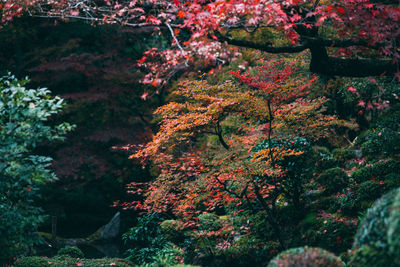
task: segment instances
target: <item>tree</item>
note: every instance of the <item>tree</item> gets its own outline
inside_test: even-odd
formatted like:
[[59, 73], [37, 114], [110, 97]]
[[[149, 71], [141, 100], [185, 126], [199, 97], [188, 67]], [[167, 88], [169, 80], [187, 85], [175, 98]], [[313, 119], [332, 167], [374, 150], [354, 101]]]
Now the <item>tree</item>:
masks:
[[263, 210], [268, 214], [267, 219], [282, 247], [286, 246], [279, 220], [277, 200], [284, 197], [300, 211], [304, 182], [312, 176], [308, 173], [306, 160], [309, 155], [311, 143], [328, 137], [336, 127], [352, 127], [352, 123], [339, 120], [334, 116], [324, 114], [324, 98], [310, 99], [306, 97], [316, 80], [314, 76], [309, 77], [297, 69], [294, 64], [288, 65], [278, 61], [265, 62], [251, 73], [230, 72], [244, 85], [228, 81], [213, 86], [204, 81], [183, 81], [173, 93], [175, 100], [159, 108], [156, 113], [160, 118], [160, 129], [151, 142], [131, 156], [145, 161], [150, 160], [159, 170], [158, 178], [149, 183], [132, 183], [128, 186], [129, 192], [144, 196], [144, 201], [135, 201], [123, 204], [123, 208], [132, 208], [171, 214], [185, 218], [188, 227], [200, 212], [222, 210], [228, 207], [249, 210]]
[[49, 117], [60, 112], [64, 105], [63, 100], [58, 97], [51, 97], [49, 90], [43, 88], [35, 89], [26, 89], [24, 86], [28, 80], [19, 81], [13, 76], [0, 77], [0, 210], [0, 261], [4, 263], [16, 256], [26, 253], [29, 247], [38, 242], [37, 228], [44, 219], [41, 208], [34, 205], [33, 201], [39, 197], [38, 192], [41, 185], [56, 180], [55, 176], [48, 168], [52, 158], [35, 154], [35, 148], [42, 142], [62, 140], [64, 135], [73, 128], [70, 124], [64, 123], [54, 126], [48, 124]]
[[[202, 56], [210, 64], [219, 64], [235, 58], [237, 54], [227, 49], [227, 45], [257, 49], [269, 53], [298, 53], [306, 50], [310, 51], [310, 70], [318, 74], [357, 77], [384, 75], [392, 75], [399, 72], [398, 62], [399, 56], [398, 42], [400, 33], [399, 29], [400, 11], [397, 0], [370, 0], [320, 1], [300, 0], [278, 1], [261, 0], [239, 1], [212, 0], [190, 1], [158, 1], [154, 0], [142, 1], [117, 1], [109, 0], [99, 1], [89, 0], [49, 1], [9, 0], [1, 7], [3, 24], [27, 9], [32, 16], [54, 18], [83, 20], [94, 24], [103, 23], [118, 23], [129, 27], [150, 29], [159, 34], [170, 34], [171, 48], [161, 51], [152, 49], [138, 63], [148, 68], [150, 72], [144, 81], [156, 86], [165, 82], [171, 75], [171, 68], [175, 72], [196, 61], [196, 56]], [[165, 62], [156, 64], [145, 61], [155, 56], [161, 57]]]

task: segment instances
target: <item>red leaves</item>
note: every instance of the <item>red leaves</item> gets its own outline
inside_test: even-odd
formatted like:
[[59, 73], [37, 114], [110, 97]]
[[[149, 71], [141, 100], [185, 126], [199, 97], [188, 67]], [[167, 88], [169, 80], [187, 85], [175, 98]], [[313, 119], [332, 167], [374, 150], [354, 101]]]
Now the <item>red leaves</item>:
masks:
[[177, 17], [183, 19], [185, 16], [185, 12], [183, 10], [180, 10], [179, 12], [178, 10]]
[[180, 1], [178, 0], [173, 0], [174, 4], [178, 7], [182, 6], [181, 5]]

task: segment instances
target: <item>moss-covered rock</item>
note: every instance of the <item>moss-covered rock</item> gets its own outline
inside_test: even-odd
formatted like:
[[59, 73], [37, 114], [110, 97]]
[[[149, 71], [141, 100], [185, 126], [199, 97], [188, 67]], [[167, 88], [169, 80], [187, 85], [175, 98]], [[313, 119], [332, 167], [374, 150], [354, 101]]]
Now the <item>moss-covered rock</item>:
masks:
[[327, 192], [330, 193], [339, 192], [344, 188], [345, 188], [348, 183], [348, 177], [346, 173], [341, 169], [337, 167], [336, 168], [332, 168], [325, 171], [318, 177], [318, 182], [325, 187]]
[[84, 254], [78, 247], [74, 246], [67, 246], [58, 250], [57, 255], [59, 256], [63, 255], [75, 258], [84, 258]]
[[345, 265], [342, 260], [330, 252], [320, 248], [304, 247], [300, 247], [298, 248], [293, 248], [285, 251], [276, 256], [268, 265], [268, 267], [298, 267], [302, 266], [306, 267], [310, 266], [315, 267], [344, 267]]
[[200, 229], [208, 231], [215, 231], [221, 228], [222, 226], [222, 224], [220, 220], [218, 215], [211, 213], [206, 213], [199, 215], [199, 217], [198, 217]]
[[352, 255], [348, 264], [349, 267], [364, 267], [368, 266], [373, 267], [394, 267], [396, 266], [391, 255], [389, 255], [387, 249], [382, 247], [377, 244], [366, 245], [362, 246], [356, 250], [353, 255]]
[[64, 259], [42, 257], [35, 256], [31, 257], [27, 257], [21, 258], [15, 263], [15, 267], [45, 267], [49, 266], [54, 267], [54, 266], [61, 267], [80, 266], [91, 267], [108, 266], [123, 267], [134, 266], [132, 263], [126, 260], [117, 258], [90, 259], [81, 259], [69, 257], [65, 257]]
[[357, 183], [360, 183], [373, 179], [380, 181], [386, 179], [386, 175], [393, 174], [400, 174], [400, 161], [398, 160], [388, 160], [386, 161], [379, 161], [374, 163], [370, 165], [359, 169], [353, 172], [351, 176]]
[[364, 245], [375, 244], [380, 244], [379, 246], [387, 247], [388, 241], [387, 237], [389, 220], [390, 215], [395, 197], [400, 193], [400, 189], [396, 189], [381, 197], [367, 212], [366, 216], [362, 220], [359, 225], [359, 227], [354, 239], [353, 247], [356, 249]]
[[370, 180], [368, 181], [362, 182], [359, 186], [357, 192], [357, 200], [360, 201], [373, 201], [377, 199], [381, 195], [382, 191], [382, 186], [377, 182]]
[[[391, 210], [388, 223], [388, 228], [387, 237], [388, 241], [389, 249], [393, 256], [396, 257], [396, 262], [400, 264], [400, 193], [398, 193], [391, 208]], [[400, 192], [399, 190], [396, 191]]]
[[184, 224], [182, 221], [176, 220], [164, 220], [160, 225], [160, 231], [163, 236], [169, 241], [175, 243], [177, 243], [182, 242], [185, 236], [184, 228]]
[[391, 191], [376, 201], [374, 205], [368, 210], [366, 215], [361, 222], [354, 239], [353, 249], [356, 251], [351, 261], [353, 265], [349, 266], [386, 266], [384, 267], [400, 266], [400, 254], [399, 256], [400, 247], [400, 188]]
[[341, 148], [337, 148], [332, 151], [332, 153], [335, 159], [340, 162], [344, 162], [351, 159], [355, 157], [355, 155], [354, 151], [347, 149]]

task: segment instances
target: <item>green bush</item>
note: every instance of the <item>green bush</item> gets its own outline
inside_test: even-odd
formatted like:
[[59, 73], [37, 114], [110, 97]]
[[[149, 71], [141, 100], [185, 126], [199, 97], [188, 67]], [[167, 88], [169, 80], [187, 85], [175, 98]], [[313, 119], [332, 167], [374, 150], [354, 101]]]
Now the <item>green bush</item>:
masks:
[[332, 253], [320, 248], [301, 247], [299, 248], [293, 248], [282, 252], [275, 257], [268, 265], [268, 267], [324, 267], [344, 267], [345, 265], [341, 259], [337, 257]]
[[387, 238], [389, 219], [395, 197], [400, 193], [400, 189], [396, 189], [386, 194], [379, 199], [374, 204], [367, 212], [367, 213], [360, 223], [357, 232], [355, 236], [354, 241], [353, 247], [356, 248], [363, 246], [363, 245], [376, 244], [385, 248], [387, 248], [388, 240]]
[[397, 130], [395, 131], [385, 128], [380, 128], [379, 130], [375, 129], [369, 130], [365, 137], [365, 142], [361, 145], [362, 153], [370, 158], [379, 158], [380, 155], [389, 156], [397, 154], [400, 152], [400, 145], [399, 140], [400, 136]]
[[136, 226], [129, 229], [123, 236], [123, 240], [126, 246], [131, 247], [126, 251], [127, 259], [137, 264], [142, 264], [149, 263], [153, 262], [153, 257], [157, 256], [161, 250], [165, 249], [169, 249], [171, 246], [168, 241], [161, 233], [160, 229], [159, 224], [162, 220], [162, 216], [157, 213], [153, 213], [151, 214], [147, 214], [139, 218]]
[[389, 191], [393, 189], [398, 188], [400, 187], [400, 174], [398, 173], [390, 173], [384, 176], [384, 180], [385, 182], [383, 188], [384, 186], [384, 191]]
[[389, 247], [390, 252], [396, 257], [396, 262], [400, 264], [400, 190], [397, 191], [399, 192], [397, 195], [391, 208], [391, 210], [388, 223], [388, 230], [387, 235]]
[[35, 233], [39, 224], [44, 221], [41, 208], [34, 205], [34, 200], [40, 197], [38, 191], [43, 184], [56, 180], [56, 175], [48, 169], [52, 159], [41, 155], [34, 155], [35, 148], [41, 143], [62, 140], [64, 135], [73, 128], [69, 124], [65, 123], [54, 126], [49, 125], [48, 121], [51, 115], [59, 113], [64, 106], [63, 100], [58, 97], [52, 97], [49, 90], [43, 88], [33, 89], [25, 89], [26, 80], [20, 81], [12, 76], [0, 77], [0, 202], [0, 263], [6, 263], [11, 258], [25, 254], [29, 247], [39, 242], [39, 236]]
[[74, 246], [66, 246], [66, 247], [59, 249], [57, 253], [58, 256], [65, 255], [70, 256], [68, 257], [79, 258], [84, 258], [84, 254], [78, 247]]
[[338, 166], [338, 161], [326, 147], [322, 147], [316, 146], [313, 149], [316, 156], [316, 158], [314, 161], [316, 164], [318, 170], [322, 171], [328, 169], [333, 168]]
[[337, 167], [336, 168], [332, 168], [325, 171], [318, 177], [318, 182], [325, 187], [327, 192], [330, 193], [340, 192], [343, 188], [345, 188], [348, 183], [348, 177], [346, 173], [341, 169]]
[[199, 216], [199, 227], [201, 230], [210, 231], [214, 231], [219, 230], [222, 226], [222, 224], [219, 219], [219, 216], [215, 214], [211, 213], [205, 213], [200, 215]]
[[355, 155], [354, 151], [347, 149], [341, 148], [337, 148], [332, 151], [333, 156], [337, 161], [342, 162], [342, 163], [355, 157]]
[[182, 221], [176, 220], [164, 220], [160, 225], [161, 234], [169, 241], [175, 243], [179, 243], [183, 241], [185, 237], [184, 227], [184, 223]]
[[388, 254], [388, 250], [380, 246], [375, 244], [371, 244], [369, 245], [364, 245], [357, 249], [351, 257], [348, 266], [351, 267], [364, 267], [368, 266], [373, 267], [393, 267], [398, 266], [394, 264], [392, 256]]
[[360, 201], [373, 201], [380, 197], [382, 192], [382, 187], [378, 183], [371, 180], [368, 181], [362, 182], [359, 186], [357, 192], [357, 200]]
[[121, 267], [125, 267], [134, 266], [132, 263], [126, 260], [117, 258], [90, 259], [80, 259], [69, 257], [62, 259], [42, 257], [35, 256], [33, 257], [27, 257], [21, 258], [15, 263], [15, 267], [54, 267], [52, 266], [61, 267], [81, 266], [88, 267], [110, 266]]
[[171, 247], [167, 247], [157, 251], [156, 255], [153, 256], [151, 262], [140, 265], [142, 267], [165, 267], [174, 266], [179, 263], [183, 261], [182, 251], [176, 248]]
[[393, 174], [400, 174], [400, 161], [398, 160], [388, 160], [386, 161], [379, 161], [375, 163], [365, 167], [359, 169], [353, 172], [351, 176], [357, 183], [361, 183], [372, 179], [373, 178], [379, 181], [384, 180], [386, 176], [386, 175]]

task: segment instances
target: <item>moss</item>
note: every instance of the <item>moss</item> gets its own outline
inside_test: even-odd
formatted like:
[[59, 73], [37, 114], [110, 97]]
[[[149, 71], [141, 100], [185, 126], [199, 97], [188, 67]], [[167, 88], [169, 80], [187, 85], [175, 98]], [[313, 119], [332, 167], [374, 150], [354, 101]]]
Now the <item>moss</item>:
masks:
[[185, 236], [184, 228], [184, 224], [182, 221], [176, 220], [166, 220], [162, 222], [161, 221], [160, 228], [161, 234], [169, 241], [174, 243], [178, 243], [184, 240]]
[[66, 247], [59, 249], [57, 253], [58, 256], [64, 255], [75, 258], [84, 258], [84, 254], [78, 247], [74, 246], [66, 246]]
[[394, 255], [396, 256], [396, 261], [400, 266], [400, 254], [399, 256], [400, 248], [400, 193], [398, 193], [391, 208], [391, 210], [388, 222], [388, 227], [387, 236], [389, 247], [390, 252]]
[[222, 223], [220, 222], [219, 218], [220, 217], [215, 214], [211, 213], [207, 213], [199, 215], [199, 221], [200, 227], [202, 230], [211, 231], [215, 231], [221, 228], [222, 227]]
[[387, 161], [380, 161], [373, 164], [369, 166], [362, 168], [359, 169], [353, 172], [351, 176], [357, 183], [360, 183], [373, 179], [373, 178], [380, 181], [386, 179], [386, 176], [390, 174], [400, 174], [400, 161], [398, 160], [389, 160]]
[[357, 197], [358, 201], [365, 201], [376, 200], [380, 196], [382, 191], [382, 187], [376, 182], [370, 180], [361, 183], [357, 191]]
[[90, 259], [80, 259], [69, 257], [64, 258], [64, 259], [33, 256], [34, 257], [27, 257], [21, 258], [15, 263], [15, 267], [42, 267], [53, 266], [62, 267], [79, 266], [81, 262], [81, 264], [86, 267], [90, 267], [109, 266], [123, 267], [134, 266], [132, 263], [126, 260], [117, 258]]
[[360, 247], [364, 245], [374, 244], [378, 244], [386, 249], [388, 242], [387, 237], [389, 218], [394, 200], [399, 193], [400, 195], [400, 189], [396, 189], [386, 194], [376, 201], [374, 205], [367, 212], [366, 216], [361, 221], [357, 232], [355, 236], [354, 241], [353, 247], [356, 248]]
[[320, 248], [302, 247], [297, 248], [293, 248], [285, 251], [276, 256], [268, 265], [268, 267], [297, 267], [302, 266], [325, 267], [344, 267], [345, 265], [341, 259], [336, 256], [332, 253]]
[[368, 266], [375, 267], [394, 267], [396, 266], [391, 255], [388, 254], [388, 251], [377, 244], [371, 244], [369, 245], [364, 245], [357, 249], [351, 257], [348, 266], [351, 267], [364, 267]]
[[336, 168], [332, 168], [325, 171], [318, 177], [318, 182], [325, 187], [327, 192], [330, 193], [340, 192], [343, 188], [345, 188], [348, 183], [348, 177], [346, 173], [341, 169], [337, 167]]
[[344, 162], [351, 159], [355, 157], [355, 155], [354, 151], [348, 149], [338, 148], [332, 151], [333, 156], [336, 160], [340, 162]]
[[42, 257], [38, 257], [34, 256], [36, 257], [26, 257], [18, 259], [16, 263], [15, 262], [15, 267], [34, 267], [51, 266], [52, 261], [50, 258]]

